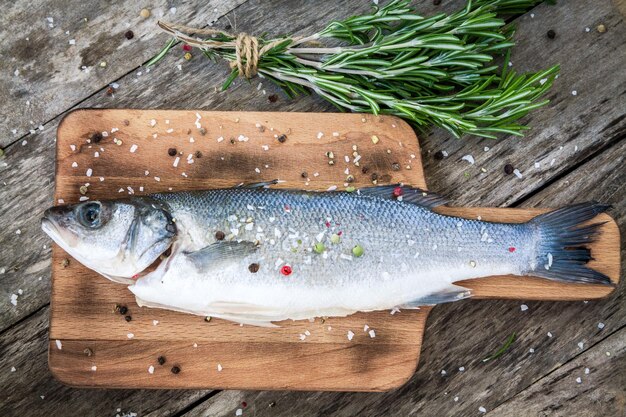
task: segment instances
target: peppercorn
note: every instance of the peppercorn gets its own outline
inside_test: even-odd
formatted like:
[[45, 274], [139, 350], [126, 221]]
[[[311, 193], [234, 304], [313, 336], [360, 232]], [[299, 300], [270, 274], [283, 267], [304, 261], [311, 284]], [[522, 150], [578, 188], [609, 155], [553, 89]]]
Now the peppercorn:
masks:
[[178, 153], [177, 152], [176, 148], [169, 148], [168, 151], [168, 155], [170, 156], [174, 156]]
[[555, 31], [551, 29], [547, 31], [547, 37], [550, 39], [555, 39], [556, 35]]
[[272, 103], [274, 103], [278, 100], [278, 96], [275, 94], [271, 94], [273, 95], [268, 96], [268, 101]]
[[378, 175], [377, 173], [373, 173], [371, 176], [371, 180], [373, 181], [377, 181], [378, 179]]
[[280, 143], [283, 143], [287, 140], [287, 136], [284, 134], [282, 134], [278, 136], [277, 139]]
[[192, 56], [192, 54], [188, 52], [184, 54], [184, 59], [187, 60], [191, 60]]
[[145, 8], [140, 11], [140, 16], [143, 18], [148, 18], [151, 14], [150, 10]]
[[346, 182], [351, 183], [355, 181], [355, 179], [353, 175], [348, 175], [346, 179]]
[[437, 160], [443, 160], [444, 156], [443, 152], [441, 151], [439, 151], [434, 154], [434, 159]]
[[125, 119], [124, 118], [123, 123], [125, 126], [129, 126], [130, 123], [129, 120]]
[[112, 87], [108, 87], [106, 91], [106, 95], [108, 96], [112, 96], [114, 92], [114, 89]]
[[128, 308], [125, 306], [120, 306], [119, 309], [119, 313], [122, 315], [126, 315], [128, 311]]
[[198, 129], [199, 133], [203, 136], [206, 135], [207, 131], [204, 127], [202, 127]]
[[125, 319], [128, 323], [129, 322], [133, 319], [132, 318], [130, 315], [126, 315], [128, 316], [125, 316]]
[[91, 137], [91, 141], [94, 143], [99, 143], [103, 138], [102, 133], [98, 132], [94, 132]]
[[195, 153], [195, 157], [197, 158], [201, 158], [202, 156], [202, 152], [200, 151], [196, 151]]
[[224, 240], [225, 238], [225, 233], [221, 231], [217, 231], [215, 234], [215, 239], [219, 241]]
[[211, 322], [212, 318], [211, 316], [206, 316], [204, 320], [207, 322]]
[[307, 178], [308, 177], [308, 173], [305, 171], [304, 170], [301, 174], [302, 179], [303, 178]]
[[180, 367], [175, 365], [171, 368], [171, 372], [174, 374], [178, 374], [181, 370]]
[[363, 174], [367, 174], [369, 170], [369, 168], [364, 166], [365, 167], [362, 167], [361, 171]]
[[401, 170], [400, 169], [400, 164], [396, 162], [395, 161], [392, 165], [392, 170], [397, 171]]
[[251, 273], [255, 273], [258, 272], [259, 268], [260, 267], [258, 263], [251, 263], [248, 268]]
[[504, 166], [504, 170], [505, 174], [510, 175], [514, 172], [514, 169], [512, 165], [511, 164], [507, 164]]
[[69, 259], [65, 258], [64, 258], [61, 263], [63, 268], [67, 268], [68, 267], [70, 263]]
[[157, 360], [159, 364], [160, 365], [164, 365], [166, 361], [166, 358], [163, 356], [159, 356], [157, 359]]
[[134, 34], [132, 30], [129, 30], [125, 32], [124, 36], [125, 36], [127, 40], [129, 40], [133, 39], [134, 35]]
[[433, 5], [437, 6], [441, 4], [441, 0], [433, 0]]

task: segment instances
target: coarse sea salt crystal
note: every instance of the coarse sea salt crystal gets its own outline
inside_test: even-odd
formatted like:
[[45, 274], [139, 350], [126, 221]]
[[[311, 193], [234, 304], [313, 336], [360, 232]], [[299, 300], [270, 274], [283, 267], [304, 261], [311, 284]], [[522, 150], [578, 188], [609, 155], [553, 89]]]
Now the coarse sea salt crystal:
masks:
[[534, 348], [530, 348], [529, 351], [530, 353], [534, 353], [535, 351], [535, 349]]
[[217, 142], [219, 143], [223, 141], [224, 140], [223, 136], [221, 136], [217, 138]]
[[463, 367], [459, 367], [459, 372], [464, 372], [465, 371], [465, 367], [461, 366]]
[[55, 340], [56, 345], [58, 350], [62, 350], [62, 343], [59, 339]]
[[551, 338], [553, 337], [553, 334], [551, 332], [547, 332], [547, 336]]
[[585, 368], [584, 371], [585, 374], [589, 374], [590, 373], [590, 369], [589, 368]]
[[597, 326], [599, 330], [600, 329], [603, 329], [605, 326], [605, 324], [601, 322], [599, 322]]
[[584, 348], [584, 343], [582, 342], [578, 342], [578, 344], [577, 344], [580, 349], [583, 350]]
[[81, 196], [79, 199], [80, 202], [89, 200], [89, 197], [85, 196]]
[[130, 152], [133, 153], [138, 149], [138, 146], [135, 144], [133, 144], [130, 149]]
[[159, 323], [159, 321], [157, 320], [153, 320], [152, 323], [154, 326], [158, 325]]
[[128, 333], [127, 335], [128, 339], [130, 339], [134, 338], [134, 334], [132, 333]]
[[12, 367], [11, 368], [11, 372], [16, 372], [16, 368], [14, 366]]
[[577, 377], [576, 380], [577, 383], [580, 384], [582, 383], [582, 381], [581, 377]]
[[518, 170], [520, 169], [515, 169], [513, 172], [517, 178], [522, 179], [523, 177], [522, 173]]
[[447, 372], [446, 371], [442, 369], [441, 371], [441, 375], [443, 376], [447, 375]]
[[218, 363], [217, 366], [218, 373], [219, 371], [220, 373], [223, 369], [222, 365]]
[[323, 132], [318, 132], [317, 135], [317, 139], [321, 139], [324, 135]]
[[97, 370], [97, 366], [95, 365], [94, 364], [91, 368], [91, 370], [95, 372]]
[[151, 374], [153, 374], [155, 369], [154, 366], [150, 365], [148, 369], [148, 373]]
[[78, 166], [77, 162], [73, 162], [71, 166], [73, 168], [77, 168]]
[[235, 416], [242, 416], [243, 412], [243, 409], [239, 408], [238, 408], [235, 413]]
[[174, 167], [177, 167], [179, 163], [180, 159], [181, 158], [177, 156], [174, 161], [173, 164]]
[[154, 119], [151, 119], [150, 124], [150, 126], [154, 127], [157, 123], [158, 122]]
[[155, 181], [160, 182], [160, 177], [156, 176], [154, 177]]
[[371, 338], [375, 338], [376, 336], [375, 332], [373, 329], [368, 332], [368, 333], [370, 337]]
[[574, 96], [578, 95], [577, 94], [577, 91], [576, 90], [572, 90], [571, 94]]
[[485, 407], [481, 406], [478, 408], [479, 412], [484, 413], [486, 413], [487, 409], [486, 411]]
[[17, 306], [18, 295], [16, 294], [11, 294], [10, 299], [10, 301], [13, 306]]
[[520, 307], [521, 311], [526, 311], [528, 310], [528, 306], [524, 304], [523, 303]]
[[354, 334], [350, 329], [347, 333], [347, 337], [350, 342], [353, 339], [354, 335]]
[[468, 155], [463, 156], [461, 159], [466, 161], [470, 163], [470, 164], [474, 164], [475, 162], [473, 156], [468, 154]]

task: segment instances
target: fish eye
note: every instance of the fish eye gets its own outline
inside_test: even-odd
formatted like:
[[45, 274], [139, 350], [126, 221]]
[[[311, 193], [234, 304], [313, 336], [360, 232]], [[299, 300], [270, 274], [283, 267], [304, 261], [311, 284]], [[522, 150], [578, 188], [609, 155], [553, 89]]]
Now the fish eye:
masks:
[[100, 204], [96, 202], [89, 202], [79, 207], [77, 217], [79, 221], [84, 227], [91, 228], [98, 228], [101, 224], [100, 218], [101, 208]]

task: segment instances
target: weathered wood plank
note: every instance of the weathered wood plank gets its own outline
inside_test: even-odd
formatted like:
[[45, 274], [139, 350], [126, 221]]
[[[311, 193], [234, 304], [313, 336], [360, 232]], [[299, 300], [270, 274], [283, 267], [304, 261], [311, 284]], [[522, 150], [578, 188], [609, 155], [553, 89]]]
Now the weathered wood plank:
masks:
[[[241, 407], [240, 402], [245, 400], [258, 416], [315, 416], [320, 414], [341, 416], [362, 415], [381, 415], [392, 412], [402, 415], [447, 415], [462, 416], [477, 413], [480, 406], [490, 410], [606, 337], [626, 325], [626, 287], [622, 284], [610, 298], [587, 302], [524, 302], [529, 310], [521, 311], [521, 303], [512, 301], [471, 301], [437, 306], [431, 313], [427, 325], [420, 362], [417, 372], [408, 384], [395, 391], [379, 394], [331, 393], [221, 392], [189, 412], [189, 416], [214, 415], [228, 415]], [[540, 192], [523, 205], [528, 206], [563, 205], [592, 198], [614, 204], [613, 215], [621, 226], [626, 220], [626, 178], [623, 172], [623, 161], [617, 156], [626, 154], [626, 141], [622, 140], [615, 146]], [[497, 349], [513, 331], [517, 334], [517, 340], [505, 355], [491, 362], [483, 363], [482, 359]], [[626, 266], [626, 250], [622, 249], [622, 271]], [[577, 194], [572, 193], [572, 184], [576, 184]], [[598, 414], [602, 408], [593, 408]], [[583, 342], [583, 350], [577, 345]]]
[[487, 416], [518, 417], [522, 409], [526, 415], [543, 416], [573, 416], [586, 417], [626, 415], [626, 329], [622, 328], [613, 334], [548, 375], [542, 378], [514, 397], [487, 413]]
[[179, 390], [175, 391], [153, 390], [79, 390], [64, 385], [54, 379], [48, 368], [47, 357], [49, 308], [45, 307], [30, 318], [2, 334], [0, 340], [0, 416], [113, 416], [124, 413], [134, 412], [141, 416], [150, 413], [161, 416], [172, 415], [182, 410], [189, 404], [208, 393], [200, 390]]
[[[246, 0], [236, 0], [203, 2], [198, 5], [184, 2], [174, 5], [170, 1], [156, 0], [146, 4], [125, 1], [103, 2], [81, 2], [62, 0], [46, 0], [31, 8], [31, 1], [6, 2], [0, 27], [0, 56], [12, 58], [0, 60], [0, 147], [4, 147], [18, 138], [41, 125], [140, 65], [159, 51], [168, 36], [155, 30], [156, 21], [161, 18], [200, 25], [216, 20]], [[145, 19], [139, 15], [143, 7], [151, 8], [151, 16]], [[102, 101], [111, 105], [115, 103], [115, 97], [107, 97]], [[124, 35], [131, 29], [135, 36], [129, 40]]]

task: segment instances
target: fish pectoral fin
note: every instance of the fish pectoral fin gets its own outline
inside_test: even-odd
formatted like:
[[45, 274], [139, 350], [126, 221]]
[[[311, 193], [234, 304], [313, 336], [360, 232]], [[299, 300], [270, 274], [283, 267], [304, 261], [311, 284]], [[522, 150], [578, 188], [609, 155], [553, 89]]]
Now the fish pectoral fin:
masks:
[[448, 203], [447, 199], [435, 193], [417, 188], [397, 184], [395, 185], [388, 185], [372, 187], [368, 187], [359, 189], [359, 194], [366, 196], [370, 196], [388, 199], [397, 199], [400, 195], [403, 202], [405, 202], [421, 206], [425, 208], [430, 209]]
[[194, 265], [199, 270], [205, 270], [209, 267], [213, 267], [236, 260], [243, 258], [253, 253], [257, 250], [257, 246], [254, 242], [246, 241], [219, 241], [196, 251], [183, 253]]
[[399, 308], [409, 309], [427, 305], [432, 305], [449, 302], [457, 301], [471, 297], [472, 293], [470, 289], [461, 286], [451, 285], [450, 286], [440, 291], [429, 294], [423, 297], [409, 302], [403, 305], [399, 306]]

